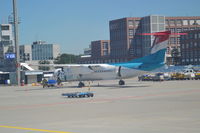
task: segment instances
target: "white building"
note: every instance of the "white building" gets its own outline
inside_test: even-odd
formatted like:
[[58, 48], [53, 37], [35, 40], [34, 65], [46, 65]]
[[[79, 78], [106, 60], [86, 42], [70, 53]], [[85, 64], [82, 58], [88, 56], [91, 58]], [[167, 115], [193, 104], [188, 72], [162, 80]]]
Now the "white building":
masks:
[[10, 24], [0, 24], [0, 60], [6, 59], [5, 58], [5, 54], [8, 53], [14, 53], [14, 49], [13, 44], [14, 42], [13, 39], [14, 41], [13, 36], [12, 32], [13, 34], [12, 25]]
[[0, 37], [1, 45], [8, 46], [8, 45], [12, 45], [14, 43], [13, 39], [13, 35], [12, 32], [13, 34], [12, 25], [10, 24], [1, 24], [0, 27]]

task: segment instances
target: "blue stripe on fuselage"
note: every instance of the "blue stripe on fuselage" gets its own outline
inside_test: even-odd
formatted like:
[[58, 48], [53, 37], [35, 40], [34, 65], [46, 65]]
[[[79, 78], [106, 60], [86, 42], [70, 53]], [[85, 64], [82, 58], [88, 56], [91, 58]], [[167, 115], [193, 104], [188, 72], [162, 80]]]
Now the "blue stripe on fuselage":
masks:
[[142, 70], [147, 71], [151, 71], [164, 65], [165, 55], [165, 53], [166, 49], [163, 49], [153, 54], [136, 59], [130, 61], [125, 63], [112, 63], [108, 65], [111, 65], [118, 66], [134, 69]]

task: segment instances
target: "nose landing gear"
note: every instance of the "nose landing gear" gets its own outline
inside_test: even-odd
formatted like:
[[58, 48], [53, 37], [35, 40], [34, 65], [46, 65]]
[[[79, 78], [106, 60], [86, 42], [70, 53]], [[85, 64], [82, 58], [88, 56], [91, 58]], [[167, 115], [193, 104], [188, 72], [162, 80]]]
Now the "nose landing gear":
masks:
[[80, 81], [78, 85], [79, 88], [85, 87], [85, 84], [84, 83]]

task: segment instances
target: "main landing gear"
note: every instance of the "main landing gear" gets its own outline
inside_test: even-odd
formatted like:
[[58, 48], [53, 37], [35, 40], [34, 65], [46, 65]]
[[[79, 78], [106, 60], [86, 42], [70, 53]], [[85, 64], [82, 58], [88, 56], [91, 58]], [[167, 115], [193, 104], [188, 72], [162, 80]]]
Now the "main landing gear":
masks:
[[84, 83], [80, 81], [78, 85], [79, 88], [85, 87], [85, 84]]
[[120, 81], [119, 79], [119, 85], [125, 85], [125, 81], [121, 79]]

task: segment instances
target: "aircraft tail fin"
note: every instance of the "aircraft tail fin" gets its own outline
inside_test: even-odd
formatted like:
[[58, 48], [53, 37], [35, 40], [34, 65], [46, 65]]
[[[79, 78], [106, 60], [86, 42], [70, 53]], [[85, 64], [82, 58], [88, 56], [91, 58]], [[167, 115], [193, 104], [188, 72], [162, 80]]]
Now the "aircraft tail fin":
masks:
[[164, 31], [166, 32], [149, 33], [144, 34], [147, 35], [154, 35], [155, 37], [155, 39], [151, 48], [151, 54], [137, 59], [132, 60], [128, 63], [142, 63], [142, 66], [141, 64], [140, 69], [145, 70], [152, 70], [157, 68], [165, 64], [165, 54], [168, 43], [168, 40], [171, 33], [170, 31]]

